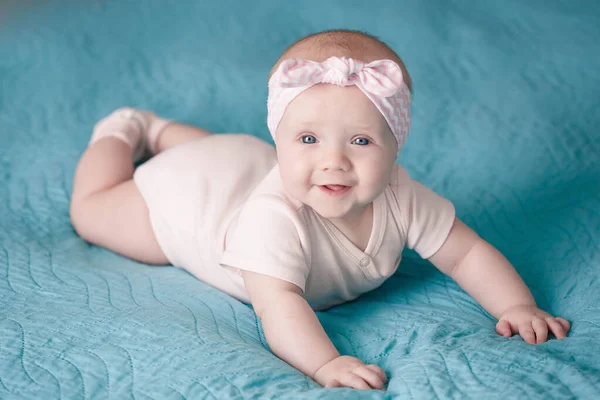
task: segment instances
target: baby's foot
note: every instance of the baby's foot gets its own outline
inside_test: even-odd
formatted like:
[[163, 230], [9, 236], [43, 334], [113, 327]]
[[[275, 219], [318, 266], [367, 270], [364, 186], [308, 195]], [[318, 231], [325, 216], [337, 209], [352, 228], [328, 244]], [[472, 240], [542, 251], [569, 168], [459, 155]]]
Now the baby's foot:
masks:
[[98, 140], [105, 137], [115, 137], [127, 143], [132, 149], [134, 163], [143, 158], [148, 152], [152, 154], [156, 154], [156, 144], [159, 134], [170, 121], [158, 117], [153, 113], [132, 108], [125, 107], [117, 110], [101, 120], [96, 124], [90, 141], [90, 145], [94, 143]]

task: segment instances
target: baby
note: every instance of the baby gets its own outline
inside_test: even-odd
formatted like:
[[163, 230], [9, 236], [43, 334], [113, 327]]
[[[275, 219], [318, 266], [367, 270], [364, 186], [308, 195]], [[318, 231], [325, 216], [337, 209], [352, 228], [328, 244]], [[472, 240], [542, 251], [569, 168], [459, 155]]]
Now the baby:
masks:
[[[251, 303], [263, 326], [268, 343], [275, 354], [323, 386], [384, 389], [387, 379], [383, 370], [351, 356], [340, 355], [327, 336], [314, 312], [354, 299], [378, 287], [396, 271], [406, 245], [453, 279], [499, 321], [495, 330], [502, 336], [520, 335], [527, 343], [546, 342], [549, 332], [562, 339], [570, 329], [569, 322], [538, 309], [532, 295], [514, 268], [501, 254], [457, 218], [452, 203], [412, 179], [396, 161], [410, 126], [411, 81], [405, 66], [396, 53], [378, 39], [360, 32], [339, 30], [309, 35], [288, 48], [273, 67], [269, 81], [268, 124], [276, 148], [253, 136], [237, 134], [212, 135], [205, 130], [169, 121], [152, 113], [128, 108], [119, 109], [98, 123], [76, 170], [70, 213], [74, 228], [85, 240], [147, 264], [170, 264], [184, 268], [201, 280], [246, 303]], [[154, 156], [134, 171], [134, 163], [148, 154]]]

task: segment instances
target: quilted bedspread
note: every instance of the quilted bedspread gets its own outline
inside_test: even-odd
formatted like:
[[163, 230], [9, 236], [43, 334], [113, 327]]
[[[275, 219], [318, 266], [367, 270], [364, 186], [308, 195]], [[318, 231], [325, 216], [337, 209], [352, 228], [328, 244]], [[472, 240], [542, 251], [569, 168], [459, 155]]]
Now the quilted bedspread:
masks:
[[[0, 3], [0, 399], [242, 399], [248, 398], [367, 399], [498, 398], [541, 399], [600, 398], [600, 5], [592, 1], [382, 1], [317, 0], [289, 1], [26, 1], [7, 0]], [[323, 388], [272, 354], [252, 309], [175, 268], [146, 266], [87, 243], [74, 234], [68, 212], [74, 170], [96, 121], [114, 109], [127, 104], [217, 132], [246, 132], [270, 140], [266, 126], [266, 82], [269, 69], [285, 47], [304, 34], [338, 27], [365, 30], [383, 39], [403, 57], [414, 81], [413, 126], [399, 161], [416, 178], [454, 202], [459, 216], [510, 259], [530, 287], [541, 308], [572, 321], [570, 337], [537, 345], [495, 335], [495, 320], [451, 280], [409, 251], [396, 274], [377, 290], [317, 315], [340, 352], [380, 365], [391, 378], [386, 392]]]

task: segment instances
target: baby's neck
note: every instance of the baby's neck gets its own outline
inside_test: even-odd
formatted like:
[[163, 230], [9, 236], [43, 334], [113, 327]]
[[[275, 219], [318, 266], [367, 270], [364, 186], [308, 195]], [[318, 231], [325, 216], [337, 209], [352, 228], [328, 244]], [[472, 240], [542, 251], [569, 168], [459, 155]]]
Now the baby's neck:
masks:
[[373, 205], [372, 203], [355, 215], [348, 215], [342, 218], [332, 219], [328, 220], [334, 225], [356, 246], [362, 251], [364, 251], [368, 244], [371, 234], [373, 222]]

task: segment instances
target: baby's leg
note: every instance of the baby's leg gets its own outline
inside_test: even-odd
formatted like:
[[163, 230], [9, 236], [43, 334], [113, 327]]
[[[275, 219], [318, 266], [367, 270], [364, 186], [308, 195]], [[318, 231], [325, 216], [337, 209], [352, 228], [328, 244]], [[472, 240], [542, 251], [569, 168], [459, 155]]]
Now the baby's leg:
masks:
[[[71, 221], [78, 234], [85, 240], [135, 260], [150, 264], [168, 264], [168, 260], [162, 251], [153, 232], [150, 222], [148, 209], [132, 178], [134, 169], [132, 144], [125, 141], [121, 138], [108, 135], [96, 141], [88, 147], [82, 156], [76, 170], [70, 209]], [[187, 141], [207, 136], [209, 132], [201, 129], [176, 123], [170, 123], [163, 128], [152, 150], [156, 153]]]
[[155, 148], [155, 152], [159, 153], [172, 147], [189, 141], [210, 135], [210, 132], [203, 129], [174, 122], [172, 122], [163, 129], [156, 142]]

